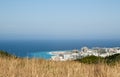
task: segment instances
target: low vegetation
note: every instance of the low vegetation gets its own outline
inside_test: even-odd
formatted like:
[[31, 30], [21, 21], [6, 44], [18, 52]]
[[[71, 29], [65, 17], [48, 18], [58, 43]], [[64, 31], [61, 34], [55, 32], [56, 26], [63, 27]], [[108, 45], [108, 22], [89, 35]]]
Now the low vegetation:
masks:
[[116, 54], [109, 56], [105, 58], [106, 62], [106, 63], [111, 64], [109, 63], [114, 64], [115, 64], [115, 63], [120, 61], [120, 54]]
[[3, 58], [18, 58], [16, 56], [12, 55], [5, 51], [1, 50], [0, 51], [0, 57]]
[[[33, 59], [23, 58], [25, 59], [17, 58], [12, 58], [10, 56], [8, 60], [8, 58], [4, 58], [0, 57], [0, 77], [120, 77], [120, 63], [119, 61], [114, 64], [116, 65], [110, 66], [108, 64], [104, 63], [100, 63], [98, 62], [97, 64], [97, 60], [103, 60], [103, 58], [91, 56], [88, 57], [81, 61], [88, 61], [92, 59], [93, 63], [88, 63], [90, 64], [83, 63], [79, 61], [67, 61], [63, 62], [55, 61], [49, 61], [41, 59]], [[109, 60], [109, 58], [105, 58], [108, 60]], [[117, 60], [118, 60], [118, 59], [114, 59]], [[116, 57], [118, 58], [118, 56]], [[95, 64], [94, 62], [95, 60]]]
[[82, 63], [92, 64], [96, 64], [100, 63], [111, 64], [109, 65], [114, 64], [115, 64], [115, 63], [120, 61], [120, 54], [113, 54], [115, 55], [108, 56], [104, 58], [95, 56], [88, 56], [81, 59], [78, 59], [74, 61], [78, 61]]
[[77, 61], [78, 61], [82, 63], [93, 64], [97, 64], [103, 62], [104, 62], [104, 58], [100, 57], [92, 56], [86, 56], [88, 57], [83, 57], [85, 58], [74, 60]]

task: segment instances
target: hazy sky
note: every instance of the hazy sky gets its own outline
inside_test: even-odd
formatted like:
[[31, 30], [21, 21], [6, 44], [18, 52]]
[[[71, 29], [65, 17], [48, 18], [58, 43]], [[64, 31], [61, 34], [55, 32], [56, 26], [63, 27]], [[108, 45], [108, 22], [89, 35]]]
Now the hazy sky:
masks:
[[120, 39], [120, 0], [0, 0], [0, 39]]

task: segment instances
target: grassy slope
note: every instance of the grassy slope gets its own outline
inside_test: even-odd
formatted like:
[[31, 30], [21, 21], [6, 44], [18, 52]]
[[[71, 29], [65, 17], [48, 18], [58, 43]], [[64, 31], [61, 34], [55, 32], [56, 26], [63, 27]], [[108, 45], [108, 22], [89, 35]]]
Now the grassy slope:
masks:
[[106, 64], [102, 63], [94, 64], [84, 64], [76, 61], [72, 61], [62, 62], [49, 61], [38, 59], [30, 59], [24, 58], [26, 59], [14, 58], [4, 58], [0, 57], [0, 77], [120, 77], [120, 63], [116, 63], [114, 66], [110, 66]]
[[0, 77], [120, 77], [120, 65], [119, 63], [115, 63], [117, 64], [113, 66], [109, 66], [106, 64], [83, 64], [78, 62], [72, 61], [64, 62], [60, 62], [48, 61], [37, 59], [18, 59], [18, 58], [16, 59], [12, 58], [10, 59], [0, 58]]

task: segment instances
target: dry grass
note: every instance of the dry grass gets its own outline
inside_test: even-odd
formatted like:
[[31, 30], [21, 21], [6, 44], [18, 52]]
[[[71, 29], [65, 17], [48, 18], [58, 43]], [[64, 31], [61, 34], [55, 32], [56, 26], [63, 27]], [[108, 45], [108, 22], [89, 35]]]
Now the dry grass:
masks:
[[43, 60], [35, 59], [12, 59], [0, 58], [0, 77], [120, 77], [120, 64], [118, 63], [117, 62], [115, 66], [109, 66], [106, 64], [84, 64], [77, 62], [72, 61], [64, 62], [47, 61]]

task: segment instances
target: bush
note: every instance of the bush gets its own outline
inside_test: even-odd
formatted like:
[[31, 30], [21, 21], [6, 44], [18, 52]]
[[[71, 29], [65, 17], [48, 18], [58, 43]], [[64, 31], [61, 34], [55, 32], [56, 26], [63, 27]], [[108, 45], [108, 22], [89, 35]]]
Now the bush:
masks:
[[12, 57], [16, 58], [16, 56], [12, 55], [5, 51], [1, 50], [0, 51], [0, 57], [3, 57], [1, 58], [6, 57]]
[[82, 63], [92, 64], [96, 64], [104, 61], [104, 58], [100, 57], [92, 56], [88, 56], [86, 57], [85, 57], [81, 59], [77, 59], [76, 61], [78, 61]]
[[109, 56], [105, 58], [105, 60], [108, 64], [112, 63], [116, 63], [116, 62], [120, 61], [120, 54], [116, 54]]
[[82, 63], [92, 64], [103, 63], [111, 64], [115, 64], [115, 63], [120, 61], [120, 54], [113, 54], [115, 55], [108, 56], [104, 58], [95, 56], [88, 56], [81, 59], [74, 60], [77, 61], [78, 61]]

